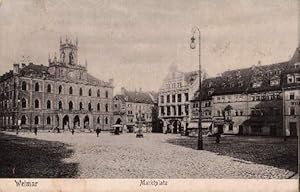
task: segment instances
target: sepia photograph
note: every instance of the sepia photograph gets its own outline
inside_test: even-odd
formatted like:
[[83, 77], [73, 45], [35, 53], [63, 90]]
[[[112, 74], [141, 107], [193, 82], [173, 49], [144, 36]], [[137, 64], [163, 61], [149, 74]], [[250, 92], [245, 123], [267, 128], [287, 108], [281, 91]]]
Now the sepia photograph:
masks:
[[[238, 182], [234, 187], [239, 189], [238, 180], [246, 183], [254, 181], [290, 183], [282, 186], [281, 191], [297, 191], [299, 176], [300, 85], [300, 0], [119, 0], [0, 0], [0, 175], [1, 191], [5, 191], [8, 185], [17, 190], [38, 190], [42, 185], [40, 179], [44, 182], [59, 179], [61, 183], [89, 179], [110, 182], [114, 179], [134, 181], [138, 190], [154, 189], [158, 190], [173, 186], [173, 191], [181, 191], [177, 186], [182, 182], [195, 182], [195, 186], [204, 180], [218, 182]], [[119, 191], [126, 191], [120, 184]], [[96, 190], [101, 190], [102, 183]]]

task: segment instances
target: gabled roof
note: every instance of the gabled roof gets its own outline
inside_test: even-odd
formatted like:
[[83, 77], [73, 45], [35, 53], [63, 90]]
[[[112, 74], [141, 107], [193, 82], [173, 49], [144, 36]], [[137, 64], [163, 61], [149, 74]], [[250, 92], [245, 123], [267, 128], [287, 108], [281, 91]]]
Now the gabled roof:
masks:
[[[234, 70], [226, 71], [220, 76], [212, 78], [206, 79], [202, 82], [202, 90], [201, 92], [202, 96], [202, 100], [212, 99], [211, 98], [212, 95], [240, 94], [245, 93], [249, 93], [280, 90], [283, 85], [284, 81], [287, 81], [283, 77], [286, 72], [291, 71], [294, 67], [294, 63], [300, 61], [300, 49], [298, 48], [295, 53], [293, 57], [290, 61], [260, 66], [262, 65], [258, 65], [247, 68]], [[276, 79], [280, 79], [280, 84], [271, 86], [270, 81]], [[199, 89], [195, 94], [192, 100], [196, 101], [199, 100]], [[261, 86], [256, 87], [252, 86], [255, 82], [260, 82]], [[299, 71], [300, 69], [294, 69]], [[210, 94], [208, 94], [210, 90]]]
[[125, 89], [124, 90], [124, 94], [123, 94], [126, 101], [126, 102], [139, 103], [154, 104], [154, 102], [149, 93], [148, 92], [136, 91], [129, 91]]

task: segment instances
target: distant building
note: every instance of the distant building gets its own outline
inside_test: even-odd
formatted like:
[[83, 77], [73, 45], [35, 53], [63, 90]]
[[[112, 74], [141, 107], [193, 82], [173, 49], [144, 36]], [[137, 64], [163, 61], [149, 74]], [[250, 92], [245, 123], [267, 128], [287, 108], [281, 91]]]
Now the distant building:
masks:
[[65, 42], [60, 41], [59, 59], [55, 55], [53, 59], [49, 59], [49, 66], [39, 65], [31, 63], [27, 65], [23, 64], [14, 64], [12, 70], [0, 77], [0, 127], [7, 128], [11, 128], [17, 125], [18, 119], [21, 120], [21, 124], [22, 128], [29, 129], [36, 127], [39, 129], [52, 129], [56, 128], [65, 129], [74, 128], [80, 130], [88, 129], [90, 130], [99, 127], [103, 129], [110, 129], [113, 118], [112, 108], [113, 88], [113, 81], [111, 78], [108, 83], [94, 77], [87, 72], [87, 61], [84, 67], [78, 63], [78, 42], [73, 43], [72, 40], [66, 39]]
[[[300, 95], [299, 82], [298, 82], [300, 70], [296, 61], [293, 58], [291, 61], [262, 66], [260, 65], [255, 65], [249, 68], [227, 71], [220, 76], [214, 78], [210, 78], [203, 81], [202, 93], [202, 127], [210, 129], [207, 131], [218, 131], [225, 134], [258, 135], [285, 136], [289, 136], [292, 129], [292, 135], [296, 135], [300, 120], [298, 112], [300, 113], [298, 103]], [[194, 107], [193, 111], [198, 112], [199, 90], [191, 102]], [[203, 126], [205, 122], [210, 121], [211, 118], [211, 127]], [[194, 113], [191, 117], [198, 121]], [[295, 55], [299, 54], [299, 49], [297, 49]]]
[[158, 97], [152, 92], [143, 92], [142, 90], [136, 91], [129, 91], [122, 87], [121, 90], [121, 94], [115, 96], [113, 100], [114, 104], [114, 124], [121, 124], [125, 125], [128, 131], [133, 131], [134, 127], [136, 127], [137, 123], [137, 118], [140, 112], [142, 116], [142, 124], [146, 127], [148, 132], [152, 132], [152, 127], [155, 122], [156, 118], [153, 112], [155, 109], [155, 103], [157, 99], [154, 97]]
[[189, 121], [189, 111], [190, 91], [190, 87], [193, 82], [197, 79], [198, 75], [198, 71], [190, 72], [185, 73], [178, 70], [176, 65], [172, 64], [170, 67], [169, 73], [165, 78], [159, 91], [158, 97], [159, 99], [158, 105], [159, 109], [159, 118], [162, 120], [165, 131], [168, 129], [173, 133], [178, 133], [185, 129]]

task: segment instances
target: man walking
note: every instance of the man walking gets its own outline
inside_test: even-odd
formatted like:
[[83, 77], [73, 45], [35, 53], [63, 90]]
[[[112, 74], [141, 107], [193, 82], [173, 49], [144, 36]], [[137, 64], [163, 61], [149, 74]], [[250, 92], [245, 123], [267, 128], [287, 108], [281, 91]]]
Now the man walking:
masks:
[[98, 126], [96, 130], [97, 137], [99, 137], [99, 132], [100, 134], [101, 130]]

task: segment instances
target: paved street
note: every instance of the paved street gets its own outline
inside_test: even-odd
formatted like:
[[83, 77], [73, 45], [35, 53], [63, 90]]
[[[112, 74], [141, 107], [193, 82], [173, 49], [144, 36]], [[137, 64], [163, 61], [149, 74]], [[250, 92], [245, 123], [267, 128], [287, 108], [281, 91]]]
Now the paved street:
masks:
[[199, 151], [193, 149], [196, 145], [196, 138], [189, 138], [170, 134], [166, 135], [162, 134], [144, 134], [145, 138], [135, 138], [135, 134], [124, 134], [117, 136], [107, 133], [103, 133], [97, 138], [95, 134], [83, 133], [72, 135], [69, 133], [39, 133], [37, 137], [30, 133], [22, 133], [18, 136], [12, 133], [0, 133], [1, 154], [0, 155], [0, 177], [69, 177], [92, 178], [258, 178], [289, 178], [295, 175], [297, 168], [297, 139], [288, 140], [285, 144], [281, 139], [275, 138], [251, 137], [234, 137], [230, 136], [221, 138], [221, 144], [218, 145], [214, 143], [214, 138], [205, 138], [204, 144], [205, 150]]

